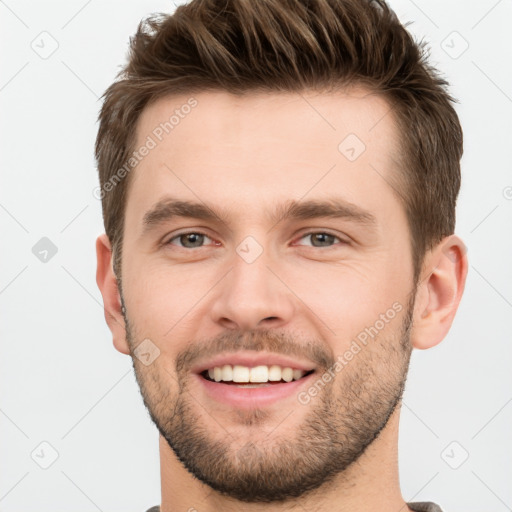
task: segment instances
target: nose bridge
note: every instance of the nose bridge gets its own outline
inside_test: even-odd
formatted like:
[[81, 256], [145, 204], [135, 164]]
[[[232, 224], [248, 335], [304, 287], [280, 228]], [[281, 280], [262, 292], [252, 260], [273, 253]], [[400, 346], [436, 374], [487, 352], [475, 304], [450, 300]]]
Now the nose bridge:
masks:
[[265, 327], [283, 325], [290, 320], [293, 309], [291, 298], [282, 282], [268, 269], [273, 267], [269, 252], [248, 237], [240, 243], [233, 255], [231, 269], [225, 278], [223, 284], [215, 298], [215, 303], [213, 308], [214, 320], [228, 326], [240, 329], [253, 329], [264, 325]]

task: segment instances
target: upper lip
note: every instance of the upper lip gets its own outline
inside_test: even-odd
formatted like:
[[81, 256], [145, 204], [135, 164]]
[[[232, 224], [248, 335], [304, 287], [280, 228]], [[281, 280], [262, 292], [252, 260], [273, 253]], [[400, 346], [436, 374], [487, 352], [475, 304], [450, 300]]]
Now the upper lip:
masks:
[[206, 370], [225, 365], [238, 365], [252, 367], [263, 365], [278, 365], [282, 367], [289, 367], [307, 372], [316, 369], [312, 363], [305, 360], [301, 360], [278, 354], [266, 352], [244, 351], [243, 352], [223, 353], [197, 365], [192, 368], [192, 372], [200, 374]]

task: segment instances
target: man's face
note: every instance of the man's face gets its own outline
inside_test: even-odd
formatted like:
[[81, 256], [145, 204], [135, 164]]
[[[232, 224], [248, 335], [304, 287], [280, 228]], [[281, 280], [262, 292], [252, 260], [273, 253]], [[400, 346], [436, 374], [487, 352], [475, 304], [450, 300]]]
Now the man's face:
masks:
[[[184, 466], [195, 476], [218, 491], [244, 501], [273, 501], [301, 495], [340, 474], [357, 460], [384, 427], [401, 399], [411, 351], [408, 335], [414, 298], [413, 269], [406, 215], [391, 184], [398, 170], [394, 157], [398, 136], [388, 104], [380, 97], [356, 91], [326, 94], [248, 94], [240, 98], [219, 91], [195, 94], [196, 106], [182, 109], [189, 97], [167, 97], [147, 107], [139, 121], [136, 147], [152, 146], [132, 174], [125, 216], [122, 268], [122, 292], [128, 340], [133, 351], [144, 340], [144, 356], [132, 358], [144, 400], [157, 427]], [[161, 126], [179, 109], [179, 120], [167, 134]]]

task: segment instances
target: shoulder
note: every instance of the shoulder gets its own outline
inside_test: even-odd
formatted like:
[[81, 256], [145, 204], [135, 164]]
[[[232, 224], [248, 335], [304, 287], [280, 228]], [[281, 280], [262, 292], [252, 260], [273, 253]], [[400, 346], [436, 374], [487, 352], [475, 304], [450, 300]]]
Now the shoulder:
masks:
[[409, 502], [407, 504], [410, 509], [415, 512], [443, 512], [441, 508], [436, 504], [432, 502]]

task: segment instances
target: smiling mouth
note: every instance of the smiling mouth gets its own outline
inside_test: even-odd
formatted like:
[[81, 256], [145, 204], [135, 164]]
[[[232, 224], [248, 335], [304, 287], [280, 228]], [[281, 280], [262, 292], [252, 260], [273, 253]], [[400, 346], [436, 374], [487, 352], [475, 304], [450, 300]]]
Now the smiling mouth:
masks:
[[249, 367], [240, 365], [224, 365], [208, 369], [200, 373], [204, 379], [214, 383], [234, 386], [244, 388], [249, 388], [266, 387], [278, 384], [284, 384], [302, 379], [314, 372], [314, 370], [307, 371], [276, 365], [261, 365], [253, 367]]

